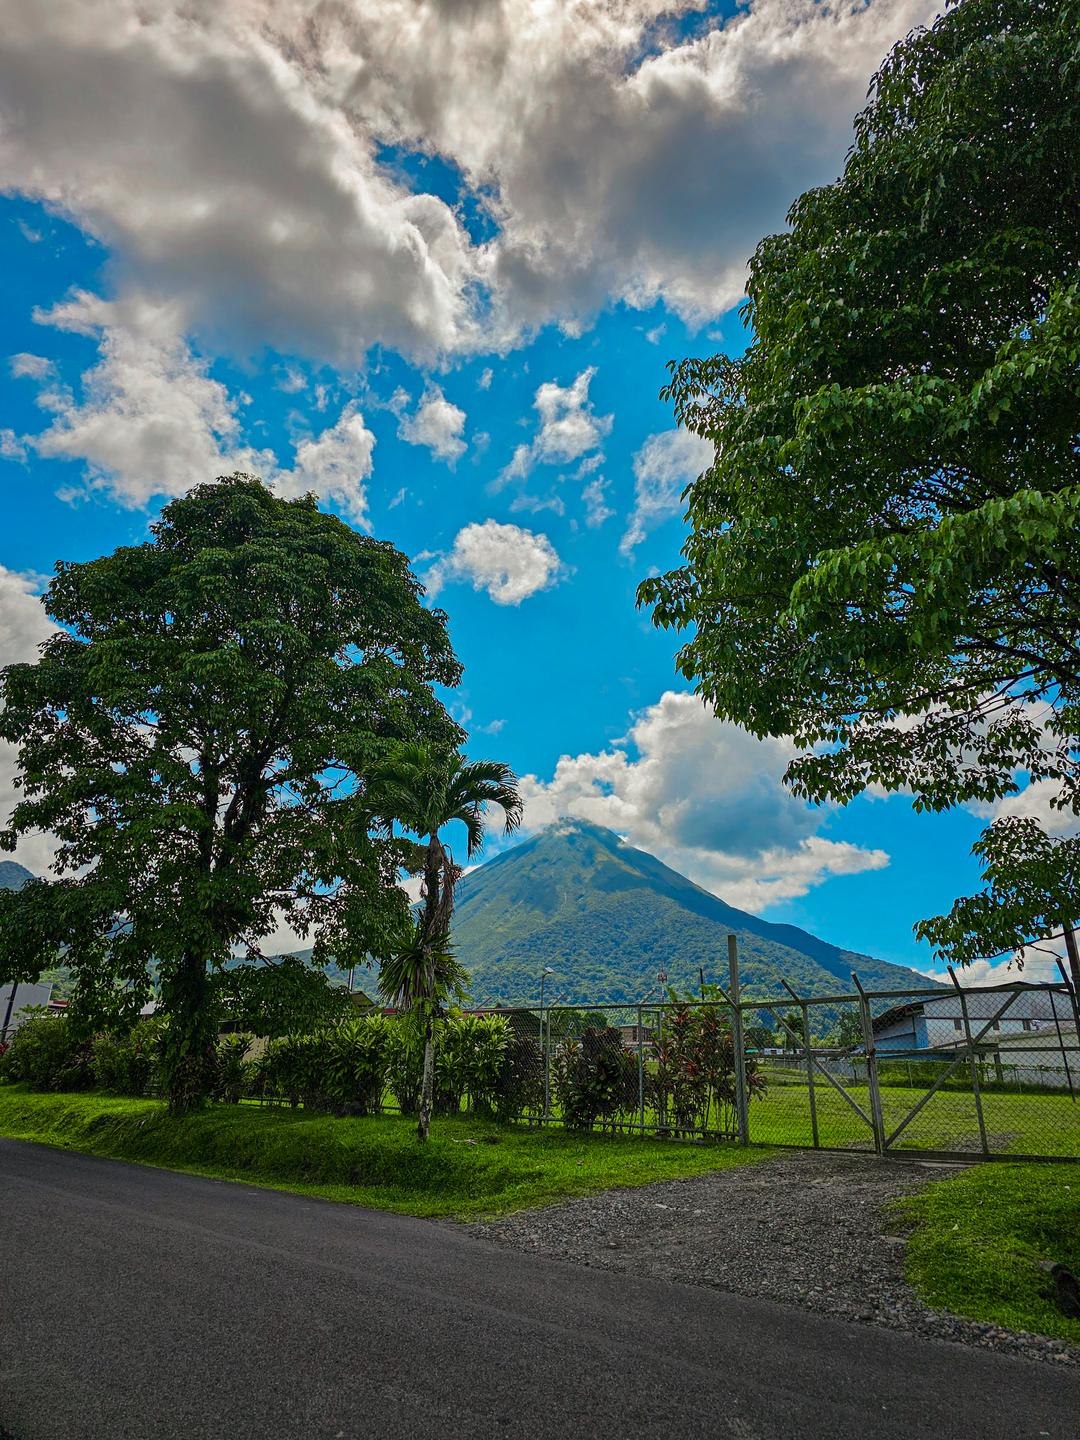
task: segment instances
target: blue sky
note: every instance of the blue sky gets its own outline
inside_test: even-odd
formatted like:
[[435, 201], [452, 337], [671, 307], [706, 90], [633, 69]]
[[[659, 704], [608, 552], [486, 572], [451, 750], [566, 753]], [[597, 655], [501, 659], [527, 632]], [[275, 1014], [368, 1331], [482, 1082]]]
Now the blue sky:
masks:
[[[841, 812], [810, 812], [780, 790], [784, 742], [760, 744], [703, 714], [673, 670], [674, 638], [655, 631], [633, 602], [638, 580], [677, 561], [683, 533], [677, 495], [703, 459], [658, 399], [666, 359], [745, 344], [736, 309], [746, 257], [801, 189], [836, 174], [869, 76], [891, 42], [934, 9], [922, 0], [821, 4], [546, 6], [495, 0], [481, 18], [421, 5], [415, 35], [395, 4], [341, 4], [318, 34], [289, 35], [289, 6], [135, 7], [116, 0], [94, 26], [77, 4], [59, 0], [49, 34], [15, 26], [11, 108], [0, 205], [6, 351], [0, 367], [0, 479], [5, 491], [0, 661], [20, 657], [39, 635], [33, 596], [57, 559], [85, 559], [141, 537], [167, 497], [226, 468], [259, 468], [283, 494], [315, 487], [326, 507], [405, 550], [447, 611], [466, 678], [450, 703], [471, 733], [470, 753], [507, 760], [525, 779], [528, 825], [568, 812], [609, 824], [727, 899], [855, 949], [926, 968], [910, 926], [978, 883], [969, 847], [985, 822], [968, 813], [915, 817], [903, 798], [859, 800]], [[437, 40], [439, 74], [416, 78]], [[386, 60], [374, 80], [365, 60], [374, 51]]]

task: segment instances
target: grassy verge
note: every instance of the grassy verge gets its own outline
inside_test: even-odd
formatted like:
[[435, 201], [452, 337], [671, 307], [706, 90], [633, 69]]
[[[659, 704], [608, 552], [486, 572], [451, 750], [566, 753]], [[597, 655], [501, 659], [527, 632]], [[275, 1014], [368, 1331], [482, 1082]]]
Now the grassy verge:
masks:
[[955, 1178], [935, 1183], [919, 1194], [896, 1202], [896, 1213], [915, 1227], [908, 1243], [906, 1266], [909, 1281], [926, 1303], [972, 1319], [1080, 1343], [1080, 1321], [1067, 1319], [1045, 1294], [1051, 1279], [1041, 1264], [1061, 1262], [1080, 1275], [1080, 1167], [1073, 1165], [996, 1164], [977, 1167]]
[[437, 1117], [427, 1146], [416, 1143], [415, 1122], [391, 1115], [346, 1120], [254, 1106], [215, 1106], [187, 1119], [173, 1119], [159, 1101], [115, 1098], [96, 1094], [33, 1094], [21, 1086], [0, 1086], [0, 1135], [130, 1161], [428, 1217], [479, 1218], [612, 1188], [682, 1178], [755, 1161], [770, 1152], [731, 1145], [700, 1146], [649, 1139], [590, 1136], [502, 1127], [467, 1117]]

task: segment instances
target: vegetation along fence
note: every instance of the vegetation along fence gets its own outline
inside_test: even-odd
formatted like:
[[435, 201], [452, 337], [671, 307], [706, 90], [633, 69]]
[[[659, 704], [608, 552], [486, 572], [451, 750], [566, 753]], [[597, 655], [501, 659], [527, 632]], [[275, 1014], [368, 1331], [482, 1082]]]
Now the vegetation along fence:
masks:
[[856, 978], [853, 992], [805, 999], [788, 988], [782, 996], [743, 999], [709, 986], [701, 1000], [500, 1010], [514, 1033], [520, 1073], [513, 1089], [514, 1116], [524, 1122], [699, 1140], [729, 1138], [748, 1143], [896, 1153], [910, 1152], [1016, 1158], [1080, 1158], [1080, 1050], [1076, 996], [1064, 972], [1060, 982], [898, 990], [864, 990]]

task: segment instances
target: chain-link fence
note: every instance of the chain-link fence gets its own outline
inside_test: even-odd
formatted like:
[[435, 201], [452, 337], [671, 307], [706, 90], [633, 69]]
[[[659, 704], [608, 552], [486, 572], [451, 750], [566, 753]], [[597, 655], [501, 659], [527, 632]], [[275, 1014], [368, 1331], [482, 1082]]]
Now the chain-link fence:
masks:
[[712, 999], [612, 1005], [498, 1009], [509, 1021], [514, 1042], [509, 1062], [508, 1110], [525, 1123], [686, 1139], [739, 1139], [751, 1143], [872, 1151], [1080, 1159], [1080, 1050], [1076, 996], [1064, 973], [1058, 983], [877, 991], [858, 988], [847, 994], [804, 999], [788, 988], [783, 996]]

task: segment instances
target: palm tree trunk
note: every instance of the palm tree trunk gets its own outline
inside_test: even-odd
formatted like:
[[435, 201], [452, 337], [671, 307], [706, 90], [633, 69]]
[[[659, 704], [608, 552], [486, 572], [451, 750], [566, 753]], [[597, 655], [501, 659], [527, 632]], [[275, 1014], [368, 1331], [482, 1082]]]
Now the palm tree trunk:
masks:
[[425, 901], [423, 921], [423, 937], [426, 950], [423, 1003], [425, 1004], [424, 1053], [417, 1133], [420, 1142], [428, 1141], [434, 1093], [434, 963], [429, 947], [435, 943], [440, 902], [440, 890], [442, 859], [441, 846], [436, 834], [429, 837], [425, 867]]

